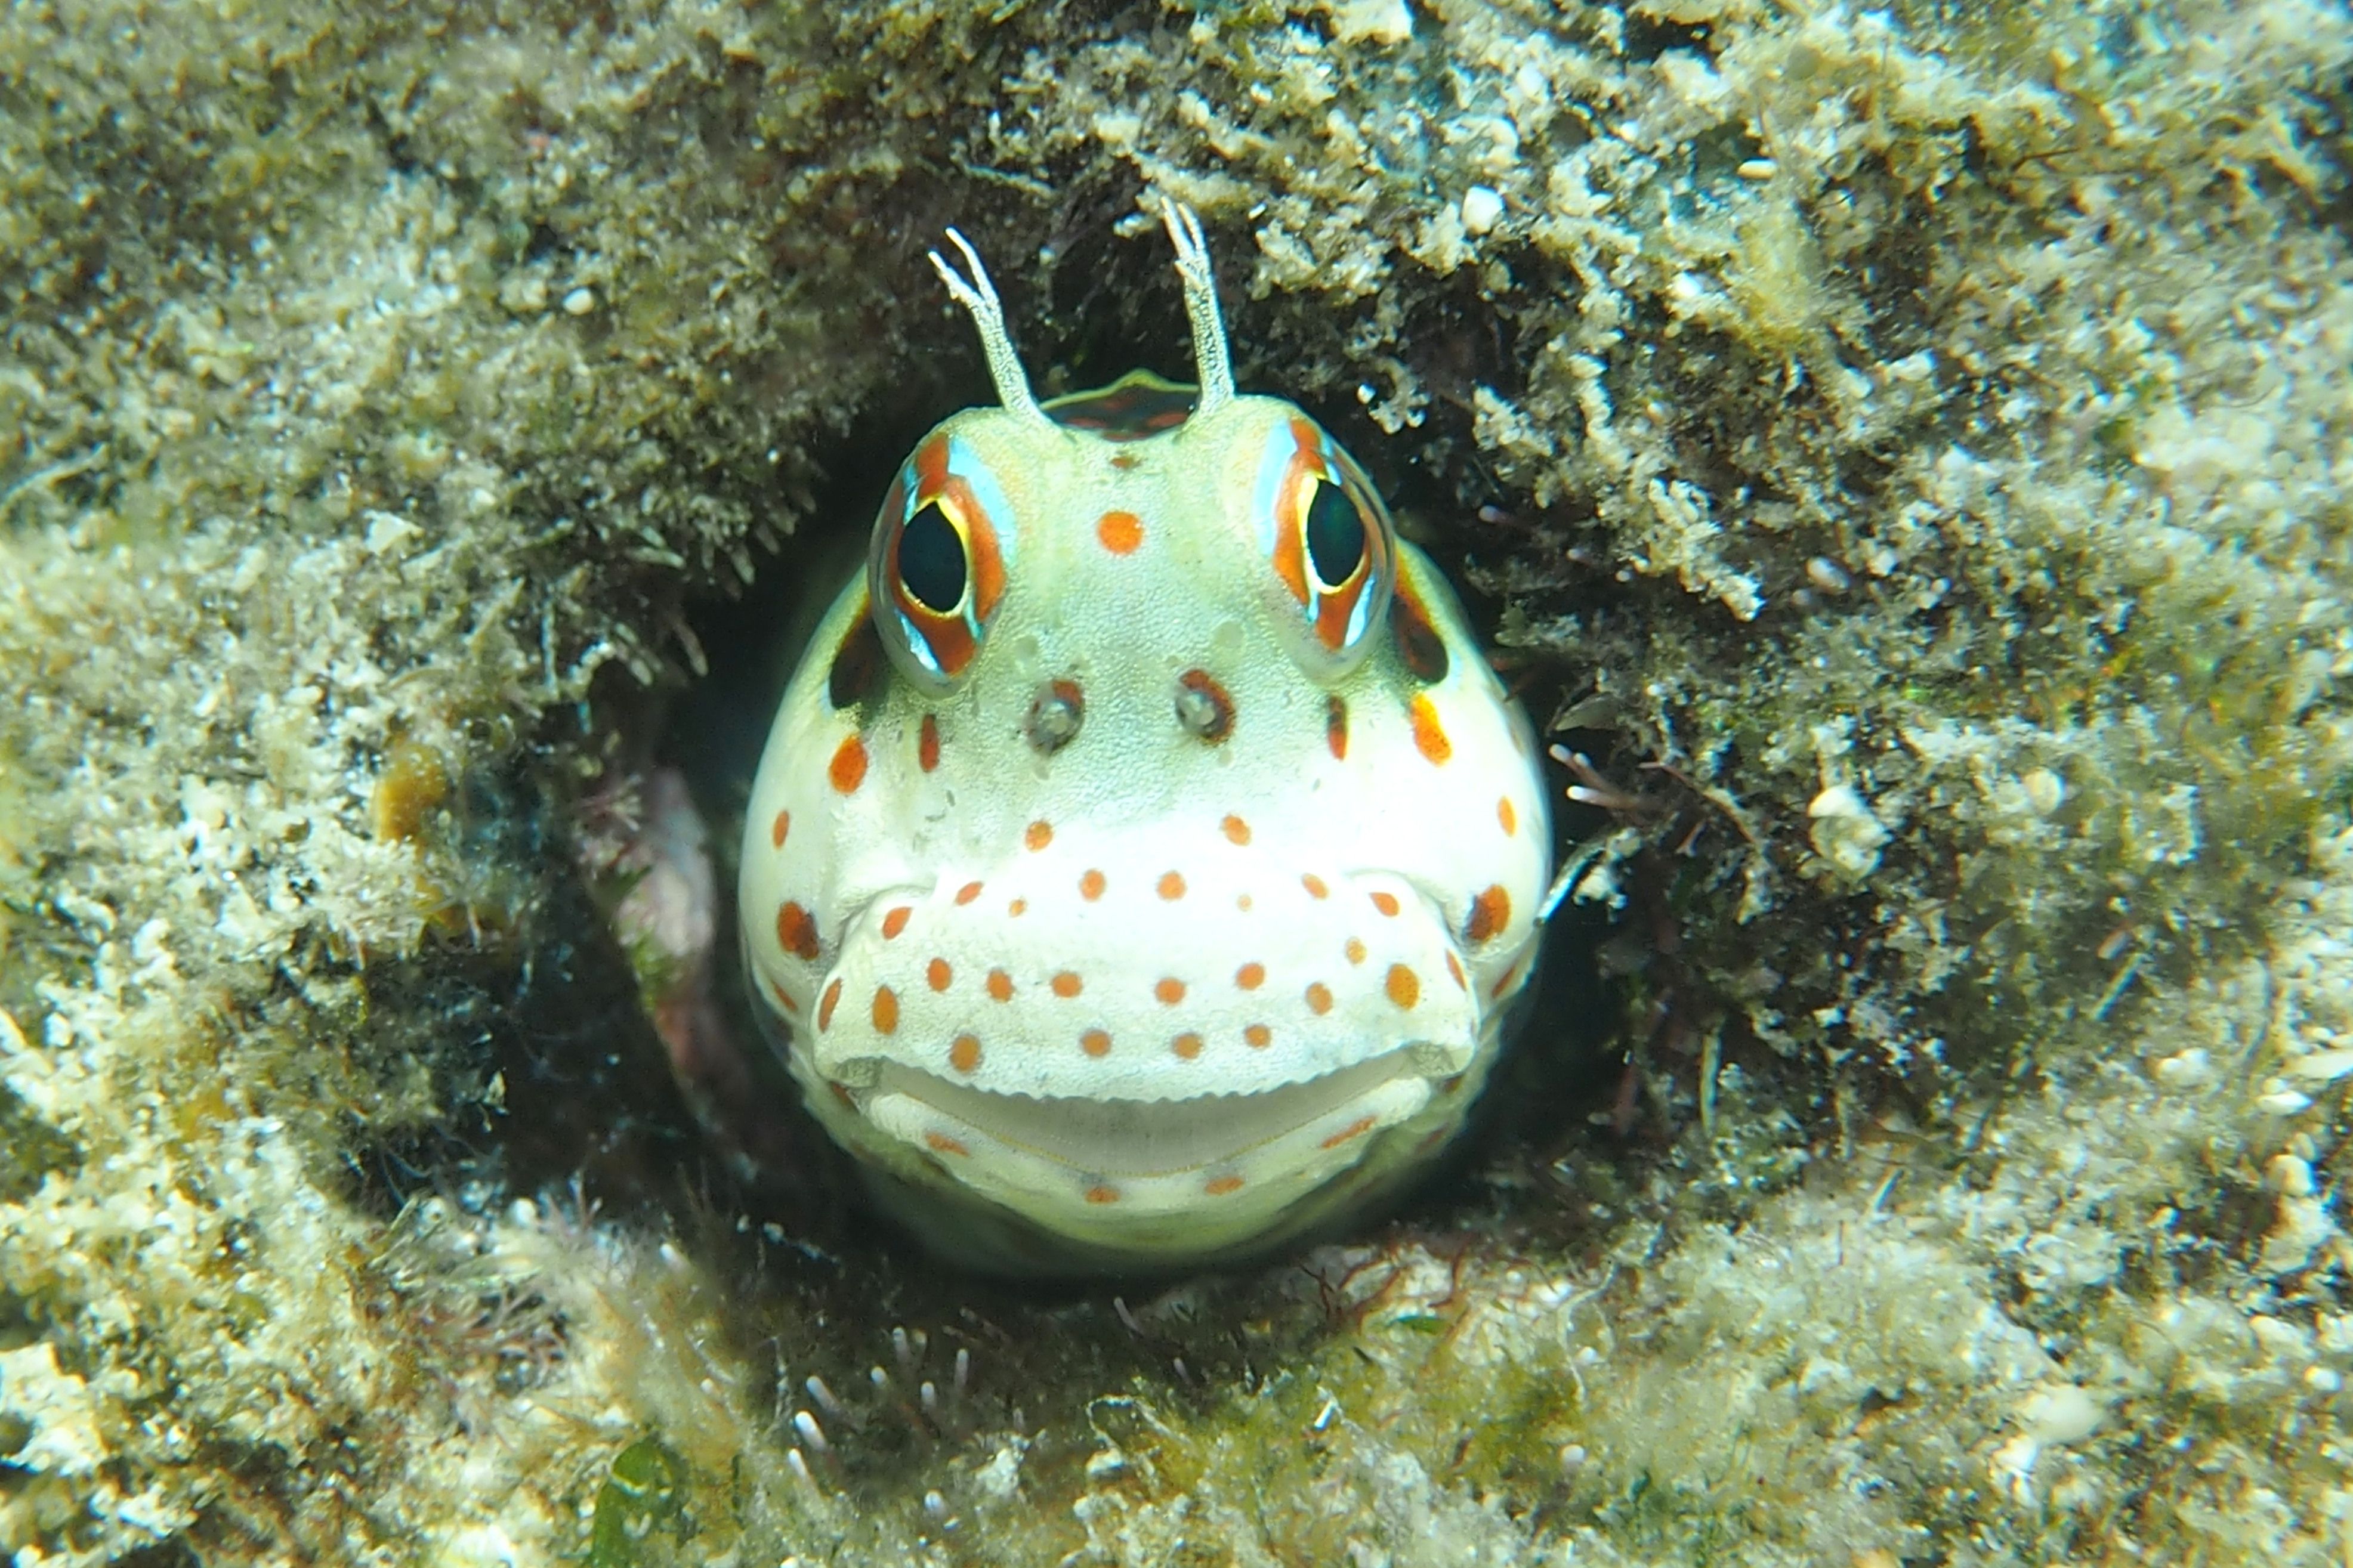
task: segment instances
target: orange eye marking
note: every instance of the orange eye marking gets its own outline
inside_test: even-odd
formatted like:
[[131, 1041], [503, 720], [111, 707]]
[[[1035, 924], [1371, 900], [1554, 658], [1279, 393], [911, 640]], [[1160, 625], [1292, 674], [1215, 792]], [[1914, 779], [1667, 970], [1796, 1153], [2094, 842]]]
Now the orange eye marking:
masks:
[[1509, 893], [1499, 884], [1490, 886], [1474, 897], [1466, 925], [1466, 936], [1472, 942], [1484, 942], [1502, 933], [1510, 923], [1512, 909]]
[[912, 909], [907, 906], [898, 906], [887, 911], [881, 924], [881, 932], [886, 940], [895, 939], [902, 933], [908, 924], [912, 915]]
[[830, 1021], [843, 988], [843, 981], [837, 976], [828, 984], [820, 1000], [818, 1015], [818, 1026], [821, 1031], [829, 1029]]
[[1256, 962], [1249, 962], [1240, 966], [1236, 973], [1235, 983], [1238, 988], [1247, 991], [1256, 989], [1263, 984], [1266, 974], [1264, 965]]
[[788, 810], [780, 810], [776, 814], [771, 826], [772, 847], [781, 849], [786, 840], [790, 825], [790, 815]]
[[1103, 896], [1106, 886], [1106, 878], [1101, 870], [1091, 868], [1082, 875], [1078, 885], [1082, 899], [1090, 901], [1097, 900]]
[[775, 999], [786, 1013], [797, 1014], [799, 1010], [798, 1005], [782, 985], [772, 980], [769, 983], [771, 992]]
[[1418, 975], [1413, 970], [1404, 964], [1393, 964], [1387, 973], [1384, 989], [1389, 1000], [1400, 1009], [1409, 1010], [1416, 1005], [1419, 997], [1420, 984]]
[[951, 1067], [959, 1072], [968, 1074], [976, 1070], [982, 1059], [981, 1045], [976, 1037], [968, 1033], [956, 1036], [950, 1047], [948, 1057]]
[[1243, 1034], [1247, 1044], [1254, 1048], [1265, 1048], [1271, 1044], [1271, 1029], [1263, 1024], [1253, 1024], [1244, 1027]]
[[1119, 1194], [1116, 1189], [1108, 1185], [1097, 1184], [1087, 1189], [1084, 1194], [1084, 1199], [1088, 1204], [1100, 1205], [1114, 1204], [1119, 1200]]
[[1324, 1149], [1332, 1149], [1364, 1134], [1371, 1130], [1375, 1124], [1376, 1118], [1369, 1116], [1360, 1118], [1322, 1141], [1320, 1146]]
[[1497, 805], [1497, 816], [1504, 832], [1508, 836], [1515, 836], [1517, 824], [1515, 808], [1509, 797], [1499, 797]]
[[1468, 990], [1467, 979], [1460, 963], [1452, 952], [1449, 950], [1444, 955], [1446, 966], [1451, 978], [1460, 989]]
[[1187, 987], [1183, 982], [1172, 977], [1162, 979], [1155, 984], [1154, 991], [1155, 996], [1162, 1004], [1173, 1006], [1182, 1002], [1187, 993]]
[[946, 991], [951, 984], [953, 973], [952, 967], [944, 958], [933, 957], [926, 967], [926, 982], [934, 993]]
[[986, 978], [986, 989], [992, 999], [1001, 1003], [1009, 1001], [1013, 994], [1013, 984], [1008, 973], [1001, 969], [992, 969]]
[[776, 918], [776, 935], [781, 948], [806, 962], [813, 962], [818, 956], [819, 949], [818, 936], [814, 921], [808, 913], [796, 902], [786, 901], [780, 906]]
[[1082, 989], [1082, 980], [1075, 972], [1062, 971], [1052, 976], [1050, 983], [1050, 988], [1057, 996], [1066, 999], [1072, 998], [1080, 994]]
[[1413, 736], [1417, 748], [1431, 764], [1443, 764], [1451, 757], [1452, 746], [1445, 732], [1435, 706], [1426, 693], [1417, 693], [1411, 700], [1409, 709]]
[[1108, 1055], [1112, 1047], [1112, 1038], [1107, 1032], [1100, 1028], [1092, 1028], [1083, 1032], [1081, 1037], [1082, 1049], [1088, 1057], [1099, 1059]]
[[1187, 1032], [1177, 1036], [1171, 1041], [1171, 1047], [1174, 1054], [1181, 1059], [1193, 1060], [1198, 1057], [1203, 1047], [1202, 1038], [1198, 1034]]
[[1319, 982], [1311, 984], [1305, 990], [1304, 998], [1309, 1010], [1318, 1016], [1328, 1014], [1334, 1004], [1333, 996], [1328, 987]]
[[1183, 897], [1186, 890], [1186, 883], [1182, 876], [1174, 869], [1163, 874], [1156, 885], [1157, 895], [1165, 900], [1174, 901]]
[[1008, 902], [1008, 912], [1009, 917], [1018, 918], [1025, 913], [1028, 907], [1027, 898], [1017, 898]]
[[1210, 1195], [1225, 1195], [1240, 1189], [1244, 1183], [1243, 1178], [1236, 1175], [1224, 1175], [1210, 1179], [1204, 1186], [1204, 1192]]
[[1335, 759], [1345, 761], [1348, 750], [1349, 719], [1345, 700], [1336, 693], [1327, 697], [1325, 736], [1328, 749]]
[[1376, 890], [1369, 895], [1370, 900], [1378, 911], [1385, 916], [1395, 917], [1399, 913], [1401, 905], [1396, 896], [1385, 890]]
[[1348, 962], [1353, 964], [1360, 964], [1365, 962], [1368, 951], [1361, 940], [1352, 937], [1346, 942], [1344, 950]]
[[1251, 840], [1251, 830], [1245, 820], [1237, 816], [1229, 815], [1222, 818], [1221, 828], [1225, 837], [1236, 846], [1248, 846]]
[[976, 880], [968, 883], [960, 888], [955, 896], [954, 902], [958, 905], [968, 905], [979, 897], [983, 889], [984, 883]]
[[863, 782], [869, 764], [868, 753], [861, 738], [852, 733], [840, 742], [828, 765], [828, 779], [837, 792], [846, 795], [854, 793]]
[[919, 764], [922, 771], [928, 773], [935, 770], [939, 764], [941, 751], [941, 739], [935, 717], [926, 712], [922, 721], [919, 736]]
[[1103, 514], [1098, 522], [1096, 531], [1099, 542], [1105, 550], [1116, 555], [1124, 556], [1134, 552], [1143, 542], [1145, 531], [1141, 521], [1134, 513], [1113, 510]]
[[871, 1014], [873, 1027], [878, 1033], [888, 1035], [895, 1033], [899, 1021], [899, 1002], [895, 993], [889, 986], [878, 986], [871, 1002]]
[[1329, 889], [1326, 883], [1319, 877], [1312, 873], [1303, 875], [1301, 879], [1303, 886], [1312, 898], [1321, 900], [1328, 897]]
[[1053, 837], [1053, 830], [1050, 824], [1043, 820], [1037, 820], [1029, 825], [1024, 834], [1024, 843], [1026, 847], [1033, 852], [1042, 851], [1050, 846]]

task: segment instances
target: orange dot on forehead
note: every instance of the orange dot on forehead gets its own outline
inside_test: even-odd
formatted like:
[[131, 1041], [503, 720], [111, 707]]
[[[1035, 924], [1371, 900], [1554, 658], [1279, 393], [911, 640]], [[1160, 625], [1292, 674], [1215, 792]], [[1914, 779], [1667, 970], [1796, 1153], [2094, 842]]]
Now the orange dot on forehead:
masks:
[[1187, 989], [1182, 981], [1172, 977], [1166, 977], [1157, 982], [1154, 989], [1155, 995], [1164, 1005], [1174, 1005], [1183, 1002]]
[[1082, 1033], [1081, 1038], [1082, 1048], [1088, 1057], [1098, 1058], [1107, 1056], [1112, 1049], [1112, 1039], [1108, 1032], [1100, 1028], [1091, 1028]]
[[881, 930], [886, 940], [894, 939], [904, 931], [912, 916], [912, 909], [907, 906], [897, 906], [887, 911], [881, 924]]
[[1232, 843], [1238, 846], [1246, 846], [1251, 842], [1251, 831], [1248, 823], [1238, 816], [1229, 815], [1222, 819], [1221, 827], [1225, 837]]
[[1165, 900], [1173, 900], [1182, 898], [1186, 890], [1186, 880], [1177, 871], [1171, 870], [1163, 874], [1156, 885], [1157, 895]]
[[1042, 819], [1030, 823], [1023, 835], [1026, 847], [1032, 851], [1041, 851], [1050, 846], [1053, 837], [1053, 830], [1050, 825]]
[[926, 981], [931, 989], [936, 992], [944, 992], [952, 983], [953, 971], [948, 962], [940, 956], [930, 960], [926, 969]]
[[848, 795], [855, 792], [863, 781], [868, 768], [868, 754], [861, 737], [853, 734], [844, 738], [836, 750], [828, 767], [828, 778], [833, 787], [840, 794]]
[[1105, 550], [1116, 555], [1125, 555], [1134, 552], [1144, 541], [1144, 529], [1140, 519], [1131, 512], [1114, 510], [1105, 512], [1098, 521], [1096, 532], [1099, 542]]
[[1404, 964], [1393, 964], [1388, 972], [1385, 984], [1386, 994], [1393, 1004], [1401, 1009], [1409, 1009], [1416, 1005], [1419, 994], [1419, 979], [1413, 970]]
[[1307, 1005], [1312, 1012], [1319, 1016], [1328, 1014], [1334, 1004], [1332, 994], [1327, 986], [1320, 983], [1310, 983], [1305, 991], [1304, 997]]
[[1083, 987], [1082, 978], [1075, 973], [1069, 971], [1061, 971], [1053, 975], [1050, 983], [1050, 987], [1056, 995], [1067, 999], [1080, 994]]
[[949, 1049], [949, 1064], [958, 1072], [970, 1073], [977, 1069], [982, 1059], [981, 1045], [976, 1037], [968, 1033], [957, 1035]]
[[895, 1032], [899, 1022], [899, 1002], [895, 992], [887, 986], [878, 986], [872, 998], [871, 1015], [873, 1026], [878, 1033], [888, 1035]]
[[786, 840], [790, 825], [790, 815], [788, 810], [779, 810], [772, 820], [771, 830], [772, 847], [781, 848]]
[[1079, 889], [1082, 898], [1089, 901], [1099, 900], [1105, 890], [1106, 878], [1101, 870], [1091, 868], [1082, 875], [1079, 884]]

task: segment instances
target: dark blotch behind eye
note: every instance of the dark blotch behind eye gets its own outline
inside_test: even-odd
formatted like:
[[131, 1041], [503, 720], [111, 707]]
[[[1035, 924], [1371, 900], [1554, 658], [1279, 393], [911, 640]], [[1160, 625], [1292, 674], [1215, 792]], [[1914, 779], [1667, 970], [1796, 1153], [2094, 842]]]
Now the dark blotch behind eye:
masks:
[[1443, 680], [1449, 672], [1450, 658], [1444, 641], [1428, 619], [1421, 606], [1410, 592], [1400, 590], [1391, 604], [1390, 626], [1398, 651], [1409, 672], [1426, 684]]
[[865, 701], [874, 694], [888, 665], [880, 637], [871, 617], [864, 615], [837, 649], [828, 671], [828, 690], [830, 706], [837, 710]]
[[925, 503], [904, 526], [898, 551], [898, 565], [902, 583], [909, 595], [922, 606], [942, 616], [952, 612], [964, 597], [967, 571], [963, 541], [935, 503]]
[[1366, 551], [1365, 524], [1356, 504], [1339, 485], [1320, 480], [1308, 509], [1305, 533], [1307, 552], [1318, 582], [1328, 588], [1346, 583], [1362, 561]]

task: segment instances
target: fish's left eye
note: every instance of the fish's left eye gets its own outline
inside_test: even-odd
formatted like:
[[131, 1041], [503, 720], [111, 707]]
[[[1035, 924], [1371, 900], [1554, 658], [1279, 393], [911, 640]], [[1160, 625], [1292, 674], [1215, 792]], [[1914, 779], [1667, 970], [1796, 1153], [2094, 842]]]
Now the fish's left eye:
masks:
[[1259, 529], [1277, 581], [1293, 606], [1293, 639], [1304, 667], [1324, 679], [1342, 675], [1362, 658], [1390, 602], [1394, 542], [1390, 522], [1368, 479], [1335, 441], [1311, 420], [1295, 412], [1269, 431], [1254, 502]]
[[905, 523], [898, 549], [899, 581], [905, 593], [923, 607], [941, 616], [952, 614], [962, 601], [968, 578], [965, 541], [935, 502], [927, 502]]
[[1362, 514], [1343, 486], [1318, 476], [1313, 498], [1305, 509], [1305, 540], [1307, 559], [1319, 586], [1328, 594], [1346, 584], [1365, 559], [1366, 533]]
[[985, 460], [960, 437], [940, 430], [921, 445], [892, 484], [877, 518], [869, 555], [869, 595], [873, 624], [893, 665], [922, 689], [944, 694], [963, 677], [984, 641], [1005, 591], [1010, 562], [1009, 506]]

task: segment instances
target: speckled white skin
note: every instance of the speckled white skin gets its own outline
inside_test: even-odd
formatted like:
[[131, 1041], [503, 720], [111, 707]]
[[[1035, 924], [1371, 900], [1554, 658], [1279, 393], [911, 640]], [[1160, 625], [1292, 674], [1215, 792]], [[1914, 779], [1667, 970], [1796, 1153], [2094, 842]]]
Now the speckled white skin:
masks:
[[[944, 422], [909, 461], [906, 493], [919, 492], [918, 458], [982, 475], [1006, 568], [994, 617], [952, 680], [911, 658], [898, 616], [876, 616], [891, 661], [848, 681], [888, 556], [841, 592], [783, 700], [754, 786], [741, 863], [741, 922], [758, 1004], [779, 1026], [812, 1112], [875, 1173], [883, 1196], [936, 1247], [980, 1267], [1065, 1271], [1182, 1267], [1270, 1248], [1374, 1198], [1430, 1157], [1459, 1124], [1499, 1047], [1502, 1015], [1531, 969], [1551, 849], [1546, 805], [1526, 722], [1480, 656], [1442, 580], [1355, 482], [1362, 516], [1393, 554], [1398, 625], [1375, 603], [1341, 650], [1320, 641], [1267, 550], [1266, 499], [1269, 456], [1321, 435], [1287, 402], [1219, 395], [1169, 432], [1122, 442], [1047, 422], [1015, 387], [1012, 407], [967, 410]], [[1205, 670], [1229, 698], [1230, 729], [1213, 742], [1179, 720], [1179, 677]], [[1057, 751], [1034, 743], [1032, 706], [1057, 681], [1083, 694], [1083, 722]], [[1424, 621], [1446, 654], [1438, 661], [1400, 636]], [[896, 487], [878, 530], [913, 512]]]

